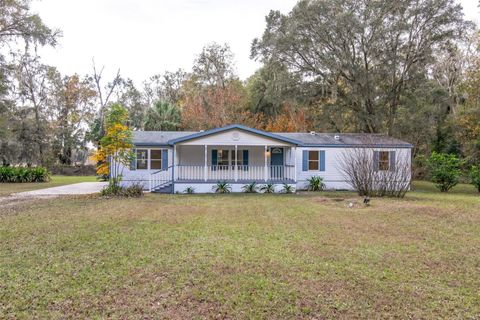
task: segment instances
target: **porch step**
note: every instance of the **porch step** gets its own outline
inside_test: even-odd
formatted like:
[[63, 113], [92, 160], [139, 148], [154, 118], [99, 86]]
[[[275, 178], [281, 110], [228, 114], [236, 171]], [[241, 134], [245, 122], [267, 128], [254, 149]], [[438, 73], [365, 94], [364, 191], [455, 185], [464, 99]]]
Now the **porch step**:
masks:
[[154, 193], [169, 194], [173, 192], [173, 185], [172, 183], [168, 183], [160, 186], [152, 190], [152, 193]]

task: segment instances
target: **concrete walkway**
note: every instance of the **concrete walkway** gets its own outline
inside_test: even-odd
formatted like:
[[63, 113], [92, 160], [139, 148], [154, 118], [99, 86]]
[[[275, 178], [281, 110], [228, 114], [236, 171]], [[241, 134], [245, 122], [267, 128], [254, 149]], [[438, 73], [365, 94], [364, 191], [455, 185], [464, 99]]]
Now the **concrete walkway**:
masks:
[[61, 186], [30, 191], [16, 193], [11, 196], [26, 197], [45, 196], [68, 195], [78, 195], [98, 193], [102, 188], [108, 184], [108, 182], [82, 182], [84, 183], [79, 183]]

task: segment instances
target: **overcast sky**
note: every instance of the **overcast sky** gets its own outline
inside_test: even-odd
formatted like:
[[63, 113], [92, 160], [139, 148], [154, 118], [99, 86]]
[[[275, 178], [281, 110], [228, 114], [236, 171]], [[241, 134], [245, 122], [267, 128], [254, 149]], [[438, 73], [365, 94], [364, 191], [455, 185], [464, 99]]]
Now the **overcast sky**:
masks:
[[[42, 48], [40, 53], [45, 63], [56, 66], [62, 73], [69, 74], [77, 73], [82, 74], [90, 73], [92, 69], [92, 57], [98, 66], [105, 66], [106, 74], [112, 74], [120, 67], [122, 76], [132, 78], [138, 85], [153, 74], [167, 71], [174, 71], [179, 68], [190, 70], [193, 61], [204, 45], [211, 42], [229, 43], [235, 56], [237, 72], [242, 79], [248, 78], [260, 65], [249, 58], [251, 41], [256, 37], [261, 36], [265, 27], [265, 17], [272, 8], [288, 13], [297, 1], [293, 0], [39, 0], [32, 2], [33, 10], [39, 13], [46, 24], [52, 27], [62, 29], [63, 35], [57, 48]], [[480, 19], [478, 0], [459, 0], [463, 6], [467, 17], [479, 23]]]

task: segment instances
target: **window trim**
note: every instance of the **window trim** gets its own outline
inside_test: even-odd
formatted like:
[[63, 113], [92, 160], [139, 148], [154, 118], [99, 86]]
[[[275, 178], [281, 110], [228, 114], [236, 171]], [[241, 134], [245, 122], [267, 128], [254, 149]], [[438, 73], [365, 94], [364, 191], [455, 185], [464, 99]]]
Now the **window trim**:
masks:
[[[163, 151], [169, 149], [161, 148], [136, 148], [135, 157], [135, 170], [143, 171], [158, 170], [162, 170], [165, 159], [163, 159]], [[147, 161], [147, 168], [139, 168], [138, 165], [138, 151], [143, 151], [146, 150], [147, 152], [146, 163]], [[160, 151], [160, 159], [152, 159], [151, 154], [151, 150], [156, 150]], [[151, 162], [153, 160], [160, 160], [160, 169], [152, 169]]]

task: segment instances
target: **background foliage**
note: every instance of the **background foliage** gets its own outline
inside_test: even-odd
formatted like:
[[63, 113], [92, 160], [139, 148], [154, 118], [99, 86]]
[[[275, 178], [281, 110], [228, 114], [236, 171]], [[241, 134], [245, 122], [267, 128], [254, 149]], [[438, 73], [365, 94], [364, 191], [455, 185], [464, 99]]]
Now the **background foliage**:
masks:
[[[465, 166], [480, 165], [480, 39], [478, 27], [464, 19], [461, 7], [452, 0], [387, 0], [383, 1], [327, 0], [301, 0], [287, 15], [273, 10], [266, 17], [266, 30], [258, 30], [259, 37], [252, 42], [251, 57], [261, 63], [261, 67], [245, 81], [238, 78], [234, 56], [228, 44], [209, 43], [197, 54], [191, 70], [178, 70], [155, 74], [139, 85], [118, 72], [112, 79], [105, 79], [102, 68], [92, 62], [92, 73], [87, 75], [63, 75], [53, 66], [45, 65], [35, 49], [39, 46], [55, 46], [61, 39], [61, 32], [46, 25], [39, 16], [30, 11], [29, 1], [13, 0], [0, 3], [0, 112], [0, 160], [3, 165], [41, 165], [45, 166], [83, 164], [87, 161], [90, 150], [98, 145], [106, 132], [105, 115], [112, 104], [124, 105], [129, 114], [128, 127], [133, 130], [203, 130], [236, 122], [272, 131], [368, 132], [392, 135], [412, 143], [415, 158], [428, 157], [432, 152], [453, 154], [465, 160]], [[421, 166], [425, 161], [415, 161]]]

